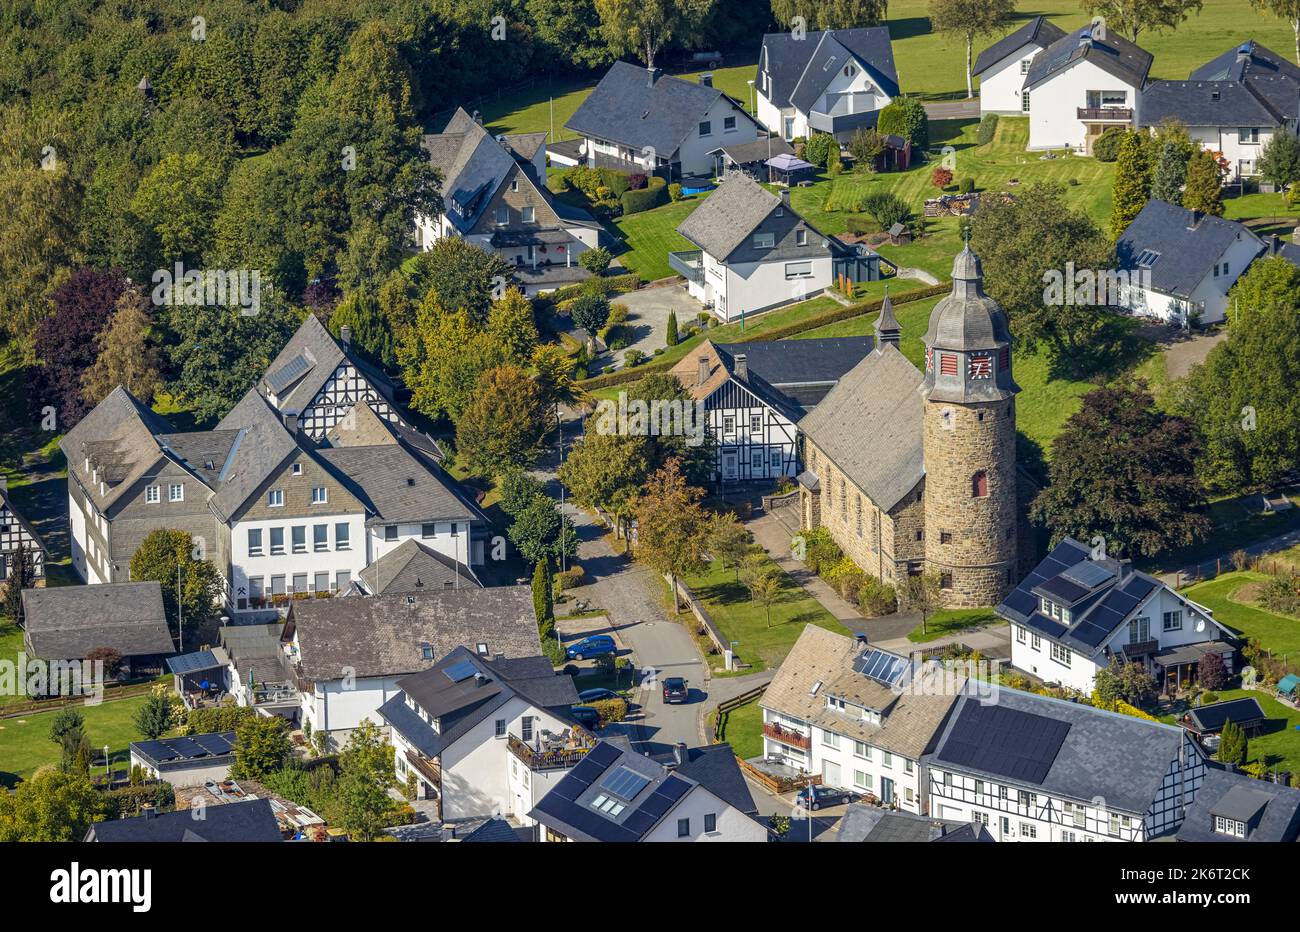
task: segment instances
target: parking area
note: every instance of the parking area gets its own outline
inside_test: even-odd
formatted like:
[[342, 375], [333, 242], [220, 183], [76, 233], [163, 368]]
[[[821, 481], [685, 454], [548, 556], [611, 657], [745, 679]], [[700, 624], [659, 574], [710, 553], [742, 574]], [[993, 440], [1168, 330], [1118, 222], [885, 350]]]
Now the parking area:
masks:
[[649, 287], [615, 297], [612, 301], [628, 306], [629, 318], [623, 329], [629, 340], [624, 350], [614, 353], [613, 364], [621, 369], [626, 349], [636, 349], [648, 356], [666, 345], [667, 323], [670, 313], [676, 312], [679, 329], [694, 321], [704, 308], [689, 296], [685, 282], [655, 287]]

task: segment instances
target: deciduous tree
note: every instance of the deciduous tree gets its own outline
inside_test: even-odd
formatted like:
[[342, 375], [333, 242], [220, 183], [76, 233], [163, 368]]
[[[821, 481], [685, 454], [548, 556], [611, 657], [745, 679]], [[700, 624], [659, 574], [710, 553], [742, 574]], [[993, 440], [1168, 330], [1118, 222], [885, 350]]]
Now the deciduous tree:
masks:
[[235, 728], [234, 761], [231, 767], [231, 775], [236, 779], [260, 779], [283, 768], [292, 751], [287, 721], [277, 716], [253, 716], [239, 721]]
[[456, 421], [458, 456], [475, 475], [492, 476], [508, 466], [528, 467], [534, 464], [540, 454], [547, 424], [540, 391], [535, 381], [518, 366], [507, 364], [487, 370], [479, 379], [475, 394]]
[[1261, 176], [1279, 186], [1288, 187], [1300, 180], [1300, 139], [1287, 132], [1276, 132], [1263, 149], [1256, 167]]
[[1204, 0], [1083, 0], [1082, 5], [1085, 11], [1091, 15], [1104, 17], [1107, 30], [1112, 30], [1136, 42], [1142, 30], [1149, 29], [1161, 32], [1174, 30], [1194, 12], [1200, 13]]
[[1258, 10], [1268, 12], [1287, 21], [1293, 30], [1296, 61], [1300, 65], [1300, 0], [1251, 0], [1251, 5]]
[[1015, 12], [1015, 0], [931, 0], [929, 9], [931, 25], [934, 30], [955, 36], [965, 43], [965, 66], [968, 98], [974, 97], [972, 67], [973, 45], [978, 38], [999, 32]]
[[0, 842], [72, 842], [82, 840], [91, 823], [103, 819], [105, 808], [101, 794], [94, 789], [84, 774], [63, 773], [52, 767], [41, 767], [30, 779], [20, 782], [11, 792], [0, 794]]
[[678, 460], [671, 459], [648, 478], [644, 489], [633, 502], [632, 509], [638, 523], [636, 556], [656, 571], [669, 577], [676, 609], [681, 610], [675, 582], [681, 575], [704, 568], [706, 517], [699, 503], [702, 494], [700, 490], [687, 484]]
[[82, 386], [83, 396], [88, 404], [97, 405], [119, 384], [146, 405], [150, 405], [163, 384], [161, 354], [154, 340], [152, 319], [147, 302], [137, 287], [131, 286], [123, 293], [109, 322], [94, 339], [99, 354], [94, 363], [83, 375]]
[[174, 637], [181, 634], [178, 625], [178, 606], [187, 631], [199, 626], [211, 617], [222, 594], [223, 584], [215, 565], [207, 559], [207, 549], [213, 542], [196, 541], [188, 532], [180, 530], [156, 529], [146, 536], [130, 559], [130, 578], [134, 581], [157, 581], [160, 585], [168, 623]]
[[717, 0], [594, 0], [604, 38], [611, 51], [617, 55], [637, 55], [647, 67], [654, 67], [657, 54], [667, 43], [674, 41], [688, 45], [699, 34], [700, 28]]
[[837, 30], [882, 24], [886, 17], [888, 0], [819, 0], [812, 2], [805, 0], [771, 0], [772, 14], [783, 27], [792, 28], [796, 23], [796, 17], [804, 17], [806, 28], [820, 30]]

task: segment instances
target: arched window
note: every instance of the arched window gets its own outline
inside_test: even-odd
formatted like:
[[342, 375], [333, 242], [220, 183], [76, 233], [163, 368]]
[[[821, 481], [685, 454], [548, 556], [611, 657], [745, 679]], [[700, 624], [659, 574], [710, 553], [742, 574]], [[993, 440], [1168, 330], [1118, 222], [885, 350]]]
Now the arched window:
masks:
[[972, 496], [978, 498], [988, 496], [988, 483], [986, 471], [981, 470], [976, 472], [973, 476], [971, 481], [972, 491]]

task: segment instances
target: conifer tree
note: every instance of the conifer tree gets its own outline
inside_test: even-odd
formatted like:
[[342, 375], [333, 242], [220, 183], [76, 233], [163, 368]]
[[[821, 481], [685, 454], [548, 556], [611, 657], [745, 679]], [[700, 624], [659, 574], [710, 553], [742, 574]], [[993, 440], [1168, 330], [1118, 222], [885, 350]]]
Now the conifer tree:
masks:
[[1194, 154], [1188, 165], [1183, 200], [1183, 206], [1188, 209], [1222, 217], [1224, 211], [1222, 199], [1222, 177], [1219, 165], [1213, 155], [1209, 151], [1202, 150]]
[[1151, 192], [1152, 198], [1176, 205], [1182, 205], [1182, 188], [1186, 179], [1188, 158], [1173, 141], [1166, 141], [1160, 147], [1154, 171]]
[[1112, 239], [1118, 239], [1145, 206], [1151, 195], [1151, 168], [1148, 148], [1141, 135], [1134, 131], [1126, 134], [1120, 146], [1113, 189], [1113, 205], [1109, 232]]

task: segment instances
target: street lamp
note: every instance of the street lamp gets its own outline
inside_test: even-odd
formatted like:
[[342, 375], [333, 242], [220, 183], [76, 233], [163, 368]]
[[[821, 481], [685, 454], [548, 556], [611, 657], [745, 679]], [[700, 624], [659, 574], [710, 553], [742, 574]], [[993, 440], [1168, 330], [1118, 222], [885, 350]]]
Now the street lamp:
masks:
[[756, 106], [754, 98], [755, 88], [755, 80], [750, 78], [747, 82], [750, 91], [751, 113], [752, 115], [756, 116]]

